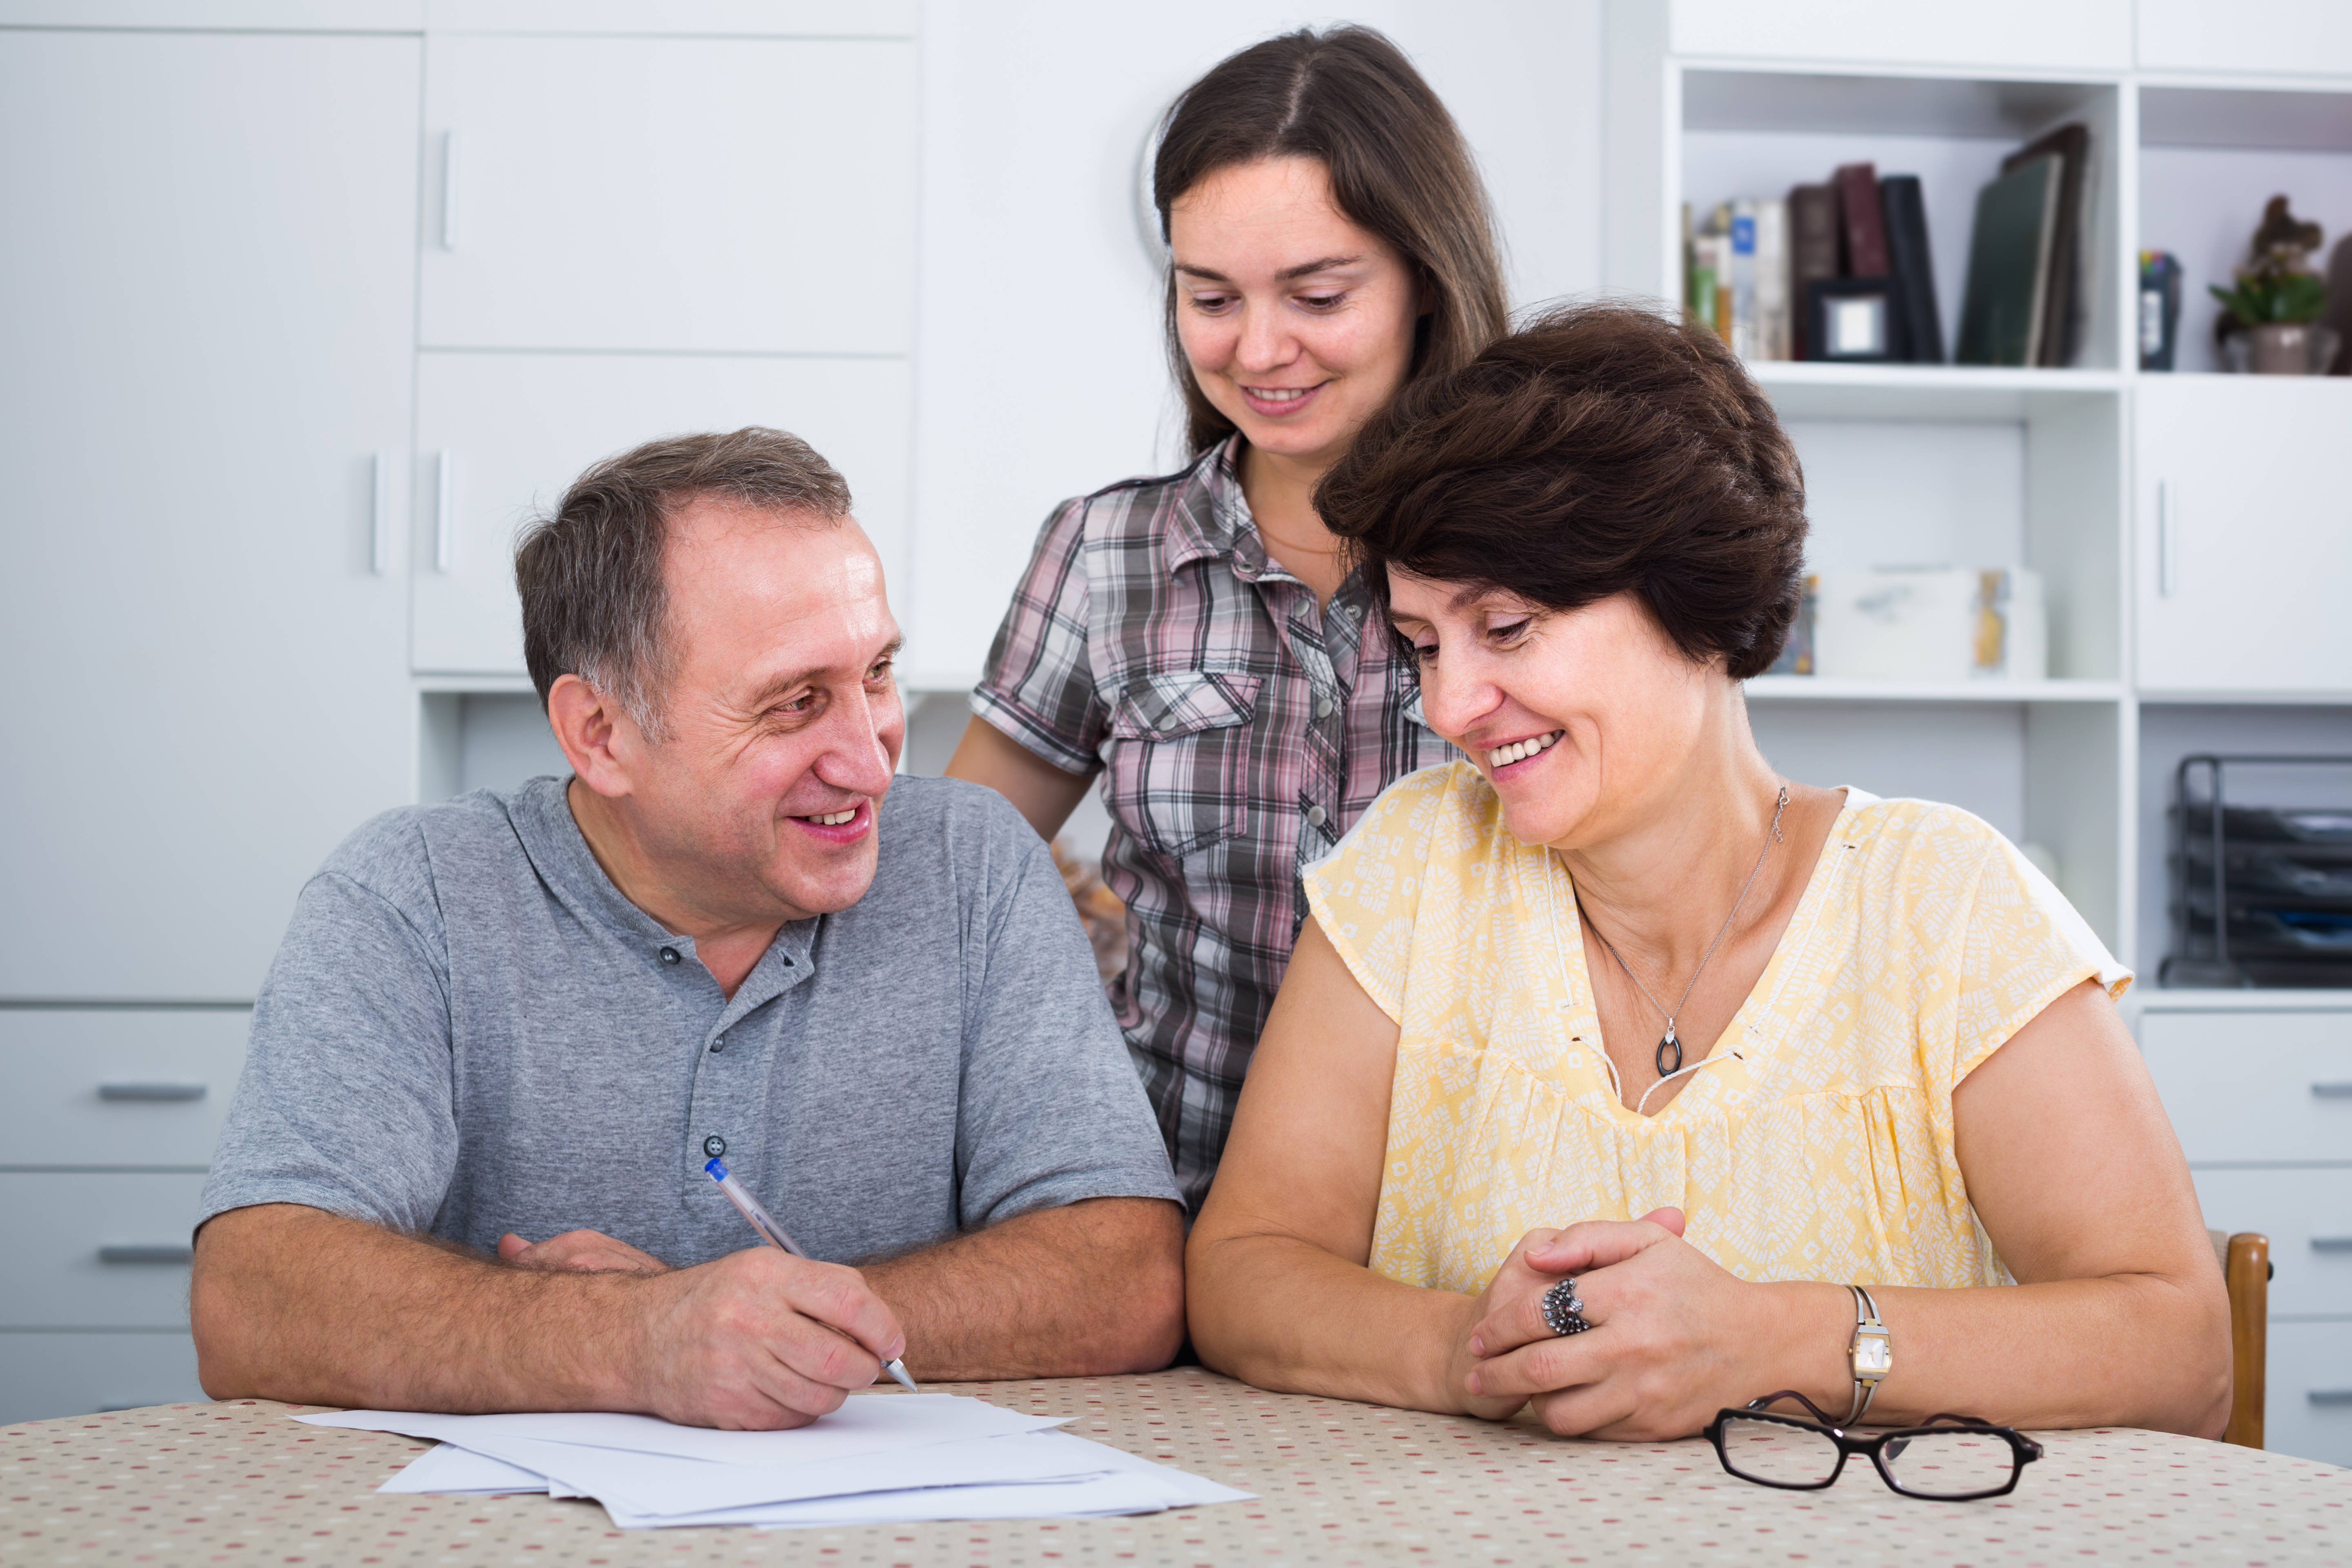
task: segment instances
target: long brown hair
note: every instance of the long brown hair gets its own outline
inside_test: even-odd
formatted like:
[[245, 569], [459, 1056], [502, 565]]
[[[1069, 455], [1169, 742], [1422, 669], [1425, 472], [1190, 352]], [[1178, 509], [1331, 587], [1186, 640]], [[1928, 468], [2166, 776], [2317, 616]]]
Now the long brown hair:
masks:
[[[1419, 323], [1408, 380], [1458, 369], [1508, 330], [1508, 312], [1489, 201], [1471, 154], [1449, 112], [1400, 49], [1376, 29], [1349, 25], [1320, 33], [1306, 29], [1271, 38], [1228, 57], [1182, 93], [1169, 113], [1154, 163], [1153, 192], [1163, 242], [1168, 239], [1171, 205], [1204, 178], [1222, 170], [1282, 155], [1311, 157], [1324, 164], [1339, 213], [1395, 248], [1433, 299]], [[1207, 400], [1193, 374], [1178, 333], [1179, 294], [1171, 269], [1165, 299], [1166, 342], [1171, 370], [1186, 404], [1189, 447], [1199, 453], [1230, 435], [1235, 426]]]

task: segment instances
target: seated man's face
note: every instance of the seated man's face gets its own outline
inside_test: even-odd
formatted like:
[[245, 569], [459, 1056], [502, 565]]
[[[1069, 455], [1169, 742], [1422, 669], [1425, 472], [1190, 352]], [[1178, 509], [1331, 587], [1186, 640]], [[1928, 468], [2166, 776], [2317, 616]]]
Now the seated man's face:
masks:
[[850, 907], [867, 890], [877, 861], [877, 816], [904, 741], [904, 715], [891, 665], [900, 636], [886, 602], [881, 563], [858, 524], [698, 499], [673, 515], [667, 556], [668, 675], [662, 700], [665, 733], [630, 770], [630, 817], [661, 879], [712, 915], [754, 922], [810, 918]]

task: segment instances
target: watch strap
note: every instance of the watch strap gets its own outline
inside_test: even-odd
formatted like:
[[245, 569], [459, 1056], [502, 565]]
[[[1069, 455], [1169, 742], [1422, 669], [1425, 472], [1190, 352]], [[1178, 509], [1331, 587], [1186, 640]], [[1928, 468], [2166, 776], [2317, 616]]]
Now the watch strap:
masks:
[[1848, 1352], [1853, 1384], [1853, 1405], [1843, 1425], [1851, 1427], [1865, 1415], [1880, 1381], [1892, 1371], [1891, 1339], [1867, 1290], [1857, 1284], [1847, 1287], [1854, 1298], [1856, 1319], [1853, 1335]]

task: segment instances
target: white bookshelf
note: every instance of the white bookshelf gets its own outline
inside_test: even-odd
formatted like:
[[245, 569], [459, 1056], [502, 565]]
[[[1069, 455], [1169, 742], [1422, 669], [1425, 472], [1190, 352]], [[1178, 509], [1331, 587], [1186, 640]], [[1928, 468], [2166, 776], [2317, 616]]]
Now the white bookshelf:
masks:
[[[2352, 641], [2339, 632], [2352, 577], [2352, 489], [2335, 481], [2352, 382], [2216, 374], [2208, 282], [2227, 280], [2269, 195], [2283, 192], [2335, 242], [2352, 230], [2352, 34], [2335, 7], [2287, 3], [2253, 38], [2242, 17], [2174, 0], [2089, 0], [2037, 8], [2016, 26], [1934, 25], [1929, 14], [1822, 0], [1759, 9], [1702, 0], [1609, 8], [1608, 283], [1621, 293], [1680, 299], [1682, 205], [1779, 195], [1852, 161], [1922, 177], [1946, 345], [1954, 342], [1976, 193], [2007, 153], [2070, 119], [2093, 135], [2091, 320], [2075, 369], [1768, 363], [1750, 365], [1790, 430], [1806, 469], [1816, 569], [1906, 563], [2035, 567], [2050, 590], [2050, 679], [1937, 683], [1772, 677], [1748, 682], [1751, 718], [1768, 754], [1793, 777], [1951, 800], [2053, 851], [2063, 888], [2141, 979], [2126, 1004], [2187, 1146], [2212, 1225], [2271, 1231], [2296, 1283], [2273, 1304], [2270, 1446], [2352, 1464], [2352, 1411], [2311, 1394], [2338, 1391], [2352, 1358], [2352, 1264], [2304, 1251], [2309, 1236], [2352, 1236], [2352, 1215], [2330, 1207], [2352, 1170], [2352, 1104], [2313, 1100], [2308, 1079], [2352, 1076], [2352, 992], [2165, 990], [2157, 977], [2170, 940], [2168, 811], [2177, 763], [2198, 752], [2352, 752]], [[2178, 373], [2141, 373], [2133, 335], [2139, 249], [2171, 250], [2184, 265]], [[2216, 1096], [2283, 1130], [2277, 1149], [2206, 1146]]]

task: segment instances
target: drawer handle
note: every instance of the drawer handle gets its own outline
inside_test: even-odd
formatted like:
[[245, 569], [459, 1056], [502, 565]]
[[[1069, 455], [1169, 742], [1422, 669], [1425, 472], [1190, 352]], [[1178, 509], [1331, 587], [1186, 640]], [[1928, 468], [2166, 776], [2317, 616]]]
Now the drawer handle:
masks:
[[2311, 1405], [2324, 1406], [2352, 1406], [2352, 1388], [2337, 1389], [2317, 1389], [2307, 1391], [2307, 1400]]
[[2327, 1099], [2352, 1099], [2352, 1081], [2317, 1082], [2311, 1085], [2311, 1091], [2315, 1098]]
[[2352, 1254], [2352, 1237], [2315, 1237], [2309, 1239], [2311, 1247], [2315, 1252], [2328, 1253], [2344, 1253]]
[[207, 1092], [207, 1086], [202, 1083], [182, 1082], [118, 1082], [101, 1084], [98, 1090], [100, 1100], [119, 1102], [180, 1102], [202, 1100]]
[[127, 1244], [101, 1246], [98, 1250], [100, 1262], [109, 1265], [189, 1265], [193, 1259], [193, 1246], [186, 1244]]

